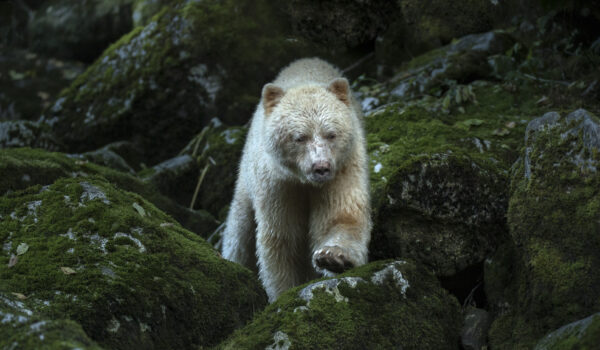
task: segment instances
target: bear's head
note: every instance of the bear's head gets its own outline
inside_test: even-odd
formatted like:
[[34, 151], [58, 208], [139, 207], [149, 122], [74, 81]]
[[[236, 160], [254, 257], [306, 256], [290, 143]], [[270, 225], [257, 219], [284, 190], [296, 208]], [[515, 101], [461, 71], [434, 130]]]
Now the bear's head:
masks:
[[316, 85], [303, 86], [291, 88], [286, 91], [274, 84], [266, 84], [262, 92], [262, 105], [265, 117], [265, 138], [268, 151], [278, 163], [301, 182], [318, 185], [331, 181], [342, 167], [352, 151], [353, 143], [356, 137], [358, 119], [353, 108], [348, 81], [339, 77], [326, 86]]

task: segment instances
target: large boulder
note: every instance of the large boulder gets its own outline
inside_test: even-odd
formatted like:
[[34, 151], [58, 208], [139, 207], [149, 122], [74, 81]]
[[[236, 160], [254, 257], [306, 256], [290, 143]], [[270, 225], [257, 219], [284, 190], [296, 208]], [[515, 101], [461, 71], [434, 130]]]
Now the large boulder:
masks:
[[276, 302], [268, 307], [248, 325], [235, 333], [218, 347], [225, 349], [362, 349], [387, 348], [418, 349], [458, 349], [461, 320], [460, 308], [456, 300], [440, 287], [436, 278], [424, 268], [407, 261], [378, 261], [347, 272], [336, 277], [312, 282], [292, 289], [280, 296]]
[[44, 120], [51, 124], [70, 152], [81, 152], [97, 148], [111, 142], [127, 140], [135, 142], [144, 152], [146, 164], [154, 164], [174, 156], [216, 114], [228, 123], [243, 123], [249, 119], [259, 100], [262, 85], [273, 78], [280, 69], [294, 59], [316, 51], [310, 51], [307, 44], [290, 36], [286, 24], [267, 1], [211, 1], [182, 2], [164, 9], [145, 26], [137, 28], [106, 50], [103, 55], [62, 94], [44, 116]]
[[510, 34], [498, 31], [466, 36], [447, 46], [427, 53], [408, 62], [388, 82], [364, 84], [360, 79], [355, 85], [364, 110], [369, 152], [374, 223], [373, 238], [370, 250], [372, 258], [411, 257], [433, 268], [438, 276], [452, 276], [468, 267], [481, 264], [507, 237], [506, 219], [509, 173], [523, 143], [522, 135], [529, 120], [546, 111], [544, 104], [535, 104], [541, 93], [536, 84], [526, 81], [506, 81], [506, 89], [494, 81], [496, 68], [489, 60], [518, 44]]
[[504, 224], [507, 202], [507, 166], [501, 159], [508, 156], [501, 151], [500, 144], [492, 134], [493, 130], [504, 122], [493, 117], [484, 120], [476, 119], [478, 126], [465, 127], [465, 122], [474, 123], [472, 118], [449, 126], [436, 118], [434, 114], [420, 107], [404, 107], [397, 105], [390, 105], [366, 116], [366, 124], [370, 162], [372, 203], [374, 210], [374, 227], [370, 253], [372, 259], [396, 257], [409, 257], [429, 266], [440, 276], [450, 276], [470, 266], [483, 261], [505, 234]]
[[508, 222], [514, 247], [505, 251], [514, 257], [513, 267], [506, 267], [513, 278], [506, 278], [507, 272], [497, 275], [509, 283], [504, 288], [505, 292], [491, 300], [495, 305], [498, 297], [506, 298], [504, 309], [494, 322], [490, 334], [491, 346], [501, 349], [531, 348], [542, 335], [565, 324], [589, 315], [591, 311], [600, 309], [600, 226], [600, 192], [600, 176], [598, 172], [600, 165], [600, 126], [598, 119], [585, 110], [577, 110], [564, 117], [554, 111], [530, 122], [527, 128], [524, 151], [513, 171], [508, 216]]
[[46, 2], [34, 12], [28, 24], [30, 47], [34, 51], [54, 57], [90, 62], [97, 58], [105, 48], [132, 29], [132, 14], [131, 5], [134, 0], [51, 0]]
[[62, 178], [48, 186], [35, 186], [0, 197], [0, 239], [3, 249], [0, 259], [0, 276], [3, 292], [15, 293], [28, 299], [27, 307], [35, 314], [53, 320], [71, 320], [79, 324], [88, 337], [104, 347], [115, 349], [191, 349], [217, 344], [235, 329], [245, 324], [256, 310], [260, 310], [266, 303], [266, 296], [257, 278], [249, 270], [225, 260], [205, 241], [181, 226], [140, 196], [118, 189], [101, 177]]

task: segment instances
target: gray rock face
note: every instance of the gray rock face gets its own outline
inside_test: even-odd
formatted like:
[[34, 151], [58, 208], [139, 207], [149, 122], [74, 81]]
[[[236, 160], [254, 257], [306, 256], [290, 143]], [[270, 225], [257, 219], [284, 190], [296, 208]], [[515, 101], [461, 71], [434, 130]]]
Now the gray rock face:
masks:
[[464, 323], [461, 333], [461, 341], [462, 345], [465, 350], [482, 350], [487, 344], [487, 333], [491, 324], [492, 320], [488, 312], [482, 309], [471, 307], [466, 308]]
[[477, 79], [483, 79], [494, 73], [494, 67], [487, 58], [494, 55], [503, 53], [515, 44], [515, 39], [505, 32], [496, 31], [479, 34], [467, 35], [456, 42], [429, 53], [425, 62], [420, 62], [418, 66], [403, 72], [392, 79], [396, 87], [392, 89], [391, 94], [398, 97], [411, 98], [429, 91], [442, 84], [447, 80], [454, 80], [460, 83], [467, 83]]
[[577, 153], [569, 153], [571, 160], [575, 165], [580, 166], [582, 171], [586, 169], [595, 172], [597, 169], [598, 162], [594, 160], [592, 155], [594, 151], [600, 150], [600, 126], [594, 119], [590, 113], [583, 109], [579, 109], [569, 114], [562, 120], [560, 114], [556, 112], [551, 112], [547, 113], [541, 117], [533, 120], [527, 126], [525, 138], [526, 148], [523, 162], [524, 162], [525, 177], [529, 179], [531, 176], [531, 162], [530, 155], [533, 150], [533, 145], [536, 140], [536, 134], [550, 129], [566, 125], [573, 126], [562, 131], [560, 137], [564, 140], [570, 137], [577, 137], [580, 133], [584, 148]]
[[59, 144], [56, 140], [50, 128], [45, 124], [37, 122], [19, 120], [17, 121], [10, 121], [0, 122], [0, 148], [30, 147], [43, 148], [49, 150], [56, 150], [59, 148]]
[[588, 317], [571, 323], [561, 327], [543, 337], [536, 345], [534, 350], [549, 350], [572, 349], [592, 349], [598, 346], [600, 338], [600, 313], [596, 313]]

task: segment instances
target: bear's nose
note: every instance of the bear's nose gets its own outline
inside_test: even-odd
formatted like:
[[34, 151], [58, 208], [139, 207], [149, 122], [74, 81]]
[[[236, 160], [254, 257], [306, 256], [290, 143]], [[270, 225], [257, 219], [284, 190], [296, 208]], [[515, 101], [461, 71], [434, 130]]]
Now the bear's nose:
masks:
[[321, 161], [314, 163], [312, 166], [312, 170], [314, 174], [320, 177], [324, 177], [329, 175], [330, 171], [330, 163], [325, 161]]

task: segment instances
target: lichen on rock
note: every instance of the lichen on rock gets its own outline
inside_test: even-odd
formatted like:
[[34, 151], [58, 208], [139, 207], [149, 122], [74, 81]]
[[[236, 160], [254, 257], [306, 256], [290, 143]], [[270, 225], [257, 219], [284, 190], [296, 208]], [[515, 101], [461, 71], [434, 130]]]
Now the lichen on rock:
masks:
[[[254, 310], [260, 309], [267, 301], [256, 277], [240, 266], [223, 260], [212, 247], [196, 235], [186, 230], [147, 201], [135, 194], [118, 189], [101, 177], [89, 176], [85, 178], [61, 178], [47, 187], [35, 186], [0, 197], [0, 242], [9, 249], [0, 255], [1, 292], [18, 293], [30, 300], [31, 312], [50, 320], [71, 320], [77, 322], [90, 339], [107, 348], [191, 348], [193, 344], [204, 346], [214, 345], [234, 329], [249, 320]], [[29, 247], [24, 253], [15, 250], [21, 241]], [[16, 254], [19, 260], [10, 266], [9, 257]]]
[[508, 219], [516, 259], [514, 269], [513, 286], [506, 289], [515, 291], [511, 298], [509, 293], [509, 307], [494, 322], [490, 333], [491, 345], [500, 348], [531, 348], [543, 334], [564, 324], [589, 315], [589, 310], [599, 309], [598, 301], [600, 294], [600, 260], [597, 253], [600, 249], [600, 243], [598, 239], [600, 207], [600, 177], [598, 173], [600, 146], [599, 124], [597, 118], [584, 110], [577, 110], [563, 117], [559, 113], [547, 114], [529, 124], [525, 148], [521, 157], [513, 169]]
[[[133, 141], [141, 147], [147, 164], [154, 164], [174, 156], [215, 114], [227, 121], [244, 122], [249, 119], [259, 99], [261, 85], [272, 79], [281, 67], [308, 50], [309, 44], [289, 37], [287, 26], [267, 2], [229, 1], [179, 1], [171, 6], [165, 7], [143, 27], [138, 27], [108, 48], [60, 97], [57, 104], [45, 112], [43, 119], [53, 127], [70, 152], [82, 152], [100, 147], [110, 142], [126, 140]], [[245, 64], [239, 64], [241, 57]]]
[[312, 282], [292, 289], [283, 294], [275, 303], [269, 306], [248, 325], [237, 331], [218, 347], [225, 349], [243, 348], [248, 349], [285, 347], [291, 349], [326, 348], [360, 349], [377, 348], [428, 349], [457, 349], [459, 344], [460, 313], [457, 301], [440, 287], [439, 283], [431, 273], [409, 261], [378, 261], [347, 272], [336, 277]]

